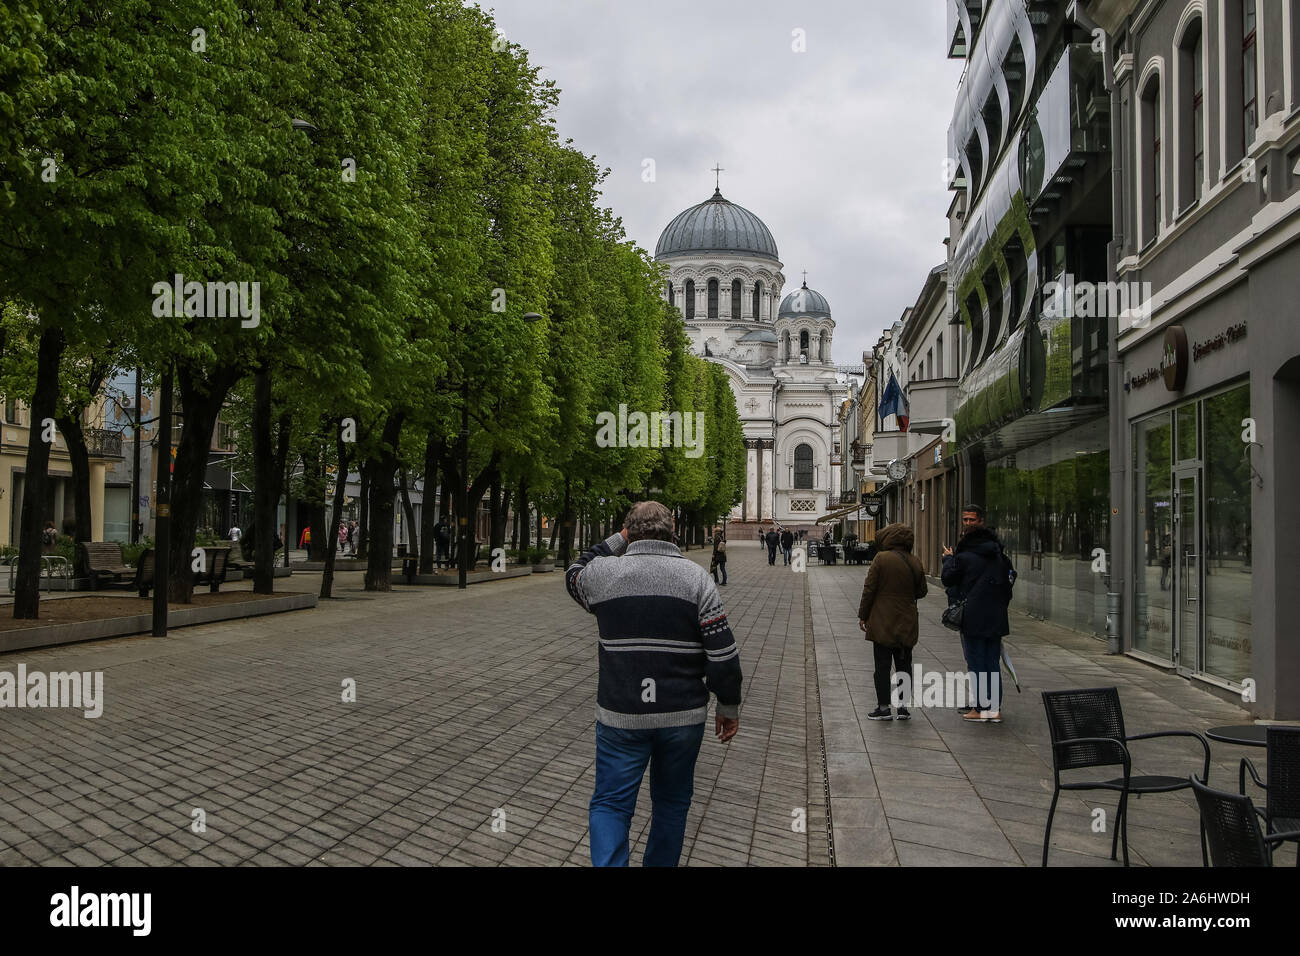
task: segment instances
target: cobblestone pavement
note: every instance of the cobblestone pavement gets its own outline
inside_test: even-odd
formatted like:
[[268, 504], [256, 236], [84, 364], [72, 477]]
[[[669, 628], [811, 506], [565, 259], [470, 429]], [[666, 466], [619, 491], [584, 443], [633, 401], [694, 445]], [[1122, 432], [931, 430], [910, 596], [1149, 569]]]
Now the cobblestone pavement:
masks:
[[[0, 656], [0, 671], [103, 671], [106, 703], [98, 720], [69, 709], [0, 709], [0, 865], [235, 865], [588, 865], [587, 808], [594, 780], [595, 621], [568, 598], [559, 572], [457, 590], [397, 587], [391, 594], [364, 594], [358, 573], [343, 573], [336, 582], [337, 599], [307, 611], [176, 630], [167, 638], [125, 638]], [[708, 732], [699, 759], [683, 860], [688, 865], [825, 865], [829, 863], [810, 627], [806, 627], [807, 577], [737, 552], [723, 597], [740, 645], [745, 684], [740, 734], [724, 747]], [[634, 822], [633, 863], [639, 863], [649, 828], [648, 774]], [[276, 589], [315, 590], [320, 576], [297, 573]], [[356, 703], [342, 701], [346, 680], [355, 680]], [[200, 810], [206, 831], [194, 833]]]
[[[1054, 782], [1041, 690], [1117, 685], [1129, 734], [1163, 730], [1205, 730], [1216, 725], [1250, 723], [1248, 713], [1189, 681], [1126, 656], [1106, 656], [1103, 641], [1014, 613], [1006, 643], [1024, 689], [1019, 693], [1006, 681], [1001, 724], [965, 724], [953, 708], [913, 707], [909, 721], [867, 721], [866, 714], [876, 707], [871, 648], [858, 628], [856, 615], [866, 568], [838, 566], [808, 568], [827, 755], [836, 865], [1039, 865], [1044, 827]], [[1131, 863], [1158, 866], [1201, 866], [1198, 817], [1190, 790], [1130, 799], [1128, 831]], [[1053, 824], [1051, 865], [1120, 865], [1108, 859], [1118, 795], [1099, 791], [1062, 794]], [[926, 670], [965, 670], [959, 639], [939, 623], [946, 599], [934, 580], [921, 608], [921, 637], [912, 662]], [[1204, 752], [1193, 739], [1135, 742], [1133, 773], [1199, 774]], [[1211, 783], [1236, 791], [1240, 757], [1248, 756], [1261, 767], [1264, 751], [1211, 742]], [[1106, 810], [1106, 832], [1093, 832], [1096, 807]], [[1295, 862], [1290, 847], [1278, 852], [1279, 866]]]

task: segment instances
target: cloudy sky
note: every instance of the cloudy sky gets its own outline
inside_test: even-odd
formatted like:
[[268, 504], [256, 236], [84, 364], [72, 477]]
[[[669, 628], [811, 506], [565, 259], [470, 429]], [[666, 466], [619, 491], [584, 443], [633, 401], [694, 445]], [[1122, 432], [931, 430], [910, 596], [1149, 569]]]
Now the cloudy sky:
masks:
[[[854, 364], [915, 299], [930, 268], [944, 260], [948, 193], [942, 180], [946, 136], [962, 62], [945, 58], [945, 9], [938, 0], [485, 0], [508, 39], [522, 45], [562, 91], [556, 123], [562, 136], [612, 170], [605, 186], [605, 202], [622, 218], [628, 235], [651, 252], [672, 216], [712, 195], [716, 164], [720, 164], [723, 196], [760, 216], [776, 239], [790, 293], [808, 270], [808, 285], [828, 297], [837, 326], [833, 353], [838, 364]], [[642, 181], [643, 160], [655, 160], [655, 182]], [[807, 50], [795, 53], [795, 30], [802, 30]]]

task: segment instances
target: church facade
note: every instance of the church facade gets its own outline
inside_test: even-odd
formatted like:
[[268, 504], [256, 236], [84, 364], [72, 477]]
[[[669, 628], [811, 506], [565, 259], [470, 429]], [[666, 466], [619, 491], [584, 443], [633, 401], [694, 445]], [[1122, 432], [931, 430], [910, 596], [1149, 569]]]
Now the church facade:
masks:
[[710, 199], [682, 212], [670, 222], [657, 243], [655, 258], [669, 268], [664, 297], [679, 310], [694, 352], [725, 368], [735, 397], [748, 451], [745, 497], [730, 515], [730, 520], [812, 527], [817, 517], [835, 509], [840, 501], [837, 414], [848, 393], [833, 364], [831, 348], [835, 325], [827, 300], [806, 285], [782, 297], [786, 281], [773, 235], [755, 214], [727, 200], [718, 189]]

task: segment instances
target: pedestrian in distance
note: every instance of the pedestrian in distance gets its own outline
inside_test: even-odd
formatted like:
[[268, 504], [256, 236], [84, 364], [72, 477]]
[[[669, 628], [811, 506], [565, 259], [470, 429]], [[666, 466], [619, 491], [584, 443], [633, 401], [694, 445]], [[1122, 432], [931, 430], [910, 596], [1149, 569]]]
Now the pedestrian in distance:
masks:
[[1000, 722], [1001, 688], [1000, 674], [1002, 638], [1009, 633], [1008, 609], [1016, 572], [995, 532], [985, 526], [985, 510], [975, 503], [963, 507], [962, 520], [964, 532], [955, 549], [945, 546], [941, 577], [951, 604], [964, 602], [960, 635], [976, 701], [962, 712], [963, 719], [973, 722]]
[[781, 535], [781, 545], [783, 552], [784, 562], [787, 567], [791, 563], [794, 538], [793, 533], [788, 529], [783, 529]]
[[774, 566], [775, 562], [777, 549], [779, 545], [779, 537], [773, 524], [769, 529], [766, 536], [766, 544], [768, 551], [768, 555], [769, 565]]
[[236, 523], [231, 528], [229, 532], [228, 540], [236, 543], [240, 541], [242, 532]]
[[[897, 675], [906, 675], [910, 684], [913, 650], [919, 639], [917, 601], [928, 593], [923, 566], [913, 552], [914, 532], [908, 525], [895, 523], [878, 530], [875, 536], [877, 553], [866, 576], [858, 614], [860, 628], [873, 645], [874, 681], [878, 707], [866, 716], [872, 720], [891, 720], [896, 714], [891, 709], [891, 665]], [[911, 718], [904, 699], [898, 702], [896, 719], [905, 720]]]
[[673, 514], [659, 502], [645, 501], [631, 507], [622, 530], [579, 557], [566, 571], [566, 590], [581, 607], [596, 616], [600, 636], [596, 720], [596, 782], [589, 809], [591, 858], [595, 866], [626, 866], [629, 862], [629, 831], [642, 778], [649, 765], [652, 818], [643, 864], [647, 866], [676, 866], [680, 858], [693, 788], [693, 772], [704, 734], [710, 693], [717, 696], [715, 733], [726, 744], [738, 732], [742, 676], [737, 647], [716, 589], [703, 567], [685, 558], [673, 541]]
[[450, 540], [450, 533], [448, 523], [448, 516], [443, 514], [433, 528], [436, 548], [436, 560], [437, 568], [441, 569], [445, 563], [450, 567], [448, 555]]
[[714, 581], [718, 583], [718, 571], [721, 570], [721, 585], [725, 586], [727, 582], [727, 573], [726, 566], [727, 560], [725, 535], [719, 533], [714, 540], [713, 553], [710, 570]]

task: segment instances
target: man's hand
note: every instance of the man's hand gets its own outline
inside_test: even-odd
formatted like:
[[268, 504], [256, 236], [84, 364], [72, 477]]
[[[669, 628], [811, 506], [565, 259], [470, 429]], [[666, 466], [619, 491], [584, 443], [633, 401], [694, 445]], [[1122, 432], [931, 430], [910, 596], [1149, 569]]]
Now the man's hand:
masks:
[[867, 622], [860, 619], [859, 622], [859, 628], [865, 633], [867, 630]]
[[739, 728], [739, 721], [735, 718], [728, 718], [720, 716], [716, 716], [715, 725], [716, 734], [718, 738], [722, 743], [726, 743], [735, 736]]
[[628, 540], [628, 532], [626, 527], [623, 527], [620, 532], [625, 542], [629, 541]]
[[953, 552], [951, 548], [945, 545], [943, 548], [943, 556], [952, 556]]

